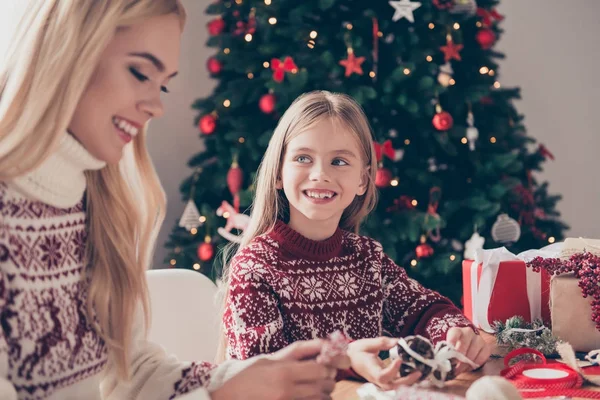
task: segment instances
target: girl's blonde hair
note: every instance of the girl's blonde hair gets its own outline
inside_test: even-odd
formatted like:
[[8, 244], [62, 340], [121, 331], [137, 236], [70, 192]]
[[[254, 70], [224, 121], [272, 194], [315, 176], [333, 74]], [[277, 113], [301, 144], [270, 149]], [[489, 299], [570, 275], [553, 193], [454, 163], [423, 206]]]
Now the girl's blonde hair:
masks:
[[[179, 15], [182, 28], [185, 22], [185, 12], [179, 0], [31, 0], [22, 7], [23, 13], [6, 54], [5, 64], [0, 66], [0, 181], [7, 181], [38, 168], [56, 148], [69, 123], [105, 48], [118, 30], [152, 17], [173, 14]], [[90, 283], [87, 302], [88, 319], [106, 342], [111, 360], [116, 366], [121, 378], [129, 378], [128, 364], [133, 322], [141, 302], [145, 322], [149, 319], [148, 293], [145, 272], [150, 263], [158, 229], [164, 217], [165, 195], [146, 149], [144, 129], [125, 150], [123, 159], [119, 165], [109, 165], [99, 171], [86, 171], [87, 186], [88, 234], [86, 251]]]
[[[272, 230], [278, 219], [285, 219], [289, 213], [289, 204], [282, 190], [277, 190], [277, 183], [281, 173], [282, 165], [287, 146], [292, 139], [327, 118], [354, 135], [358, 143], [365, 169], [366, 189], [364, 195], [358, 196], [344, 211], [339, 224], [340, 228], [357, 233], [361, 223], [377, 204], [377, 190], [375, 184], [375, 177], [377, 170], [377, 162], [372, 132], [366, 116], [359, 104], [347, 95], [322, 91], [314, 91], [305, 94], [296, 99], [281, 118], [271, 138], [259, 168], [255, 184], [256, 191], [251, 211], [251, 218], [248, 226], [244, 231], [237, 252], [241, 251], [257, 237]], [[231, 245], [224, 252], [225, 258], [223, 276], [225, 291], [228, 292], [229, 270], [227, 261], [232, 253], [235, 245]], [[225, 359], [225, 339], [222, 331], [217, 360]], [[224, 294], [223, 301], [228, 296]]]

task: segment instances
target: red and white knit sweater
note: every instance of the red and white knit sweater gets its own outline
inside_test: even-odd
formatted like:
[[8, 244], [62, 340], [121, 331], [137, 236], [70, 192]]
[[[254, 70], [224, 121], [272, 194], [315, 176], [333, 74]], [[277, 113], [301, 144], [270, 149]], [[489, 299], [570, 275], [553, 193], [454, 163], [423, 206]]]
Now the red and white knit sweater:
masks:
[[272, 232], [258, 237], [232, 259], [229, 288], [224, 319], [224, 327], [228, 342], [228, 354], [230, 358], [245, 359], [258, 354], [271, 353], [295, 341], [323, 337], [338, 329], [354, 340], [375, 337], [385, 334], [395, 337], [419, 334], [430, 338], [434, 343], [444, 339], [449, 328], [455, 326], [473, 326], [448, 299], [433, 291], [426, 289], [410, 277], [384, 253], [380, 244], [372, 239], [338, 229], [332, 237], [323, 241], [313, 241], [302, 236], [279, 220]]
[[99, 169], [105, 164], [94, 159], [78, 142], [66, 133], [57, 152], [35, 171], [10, 183], [0, 182], [0, 400], [27, 399], [93, 400], [101, 398], [119, 400], [125, 399], [166, 400], [187, 393], [185, 399], [208, 399], [211, 391], [249, 363], [227, 363], [217, 367], [208, 363], [182, 363], [173, 357], [168, 357], [160, 346], [147, 342], [144, 337], [144, 326], [141, 317], [135, 322], [130, 362], [133, 376], [129, 382], [120, 381], [108, 356], [104, 341], [90, 325], [86, 310], [87, 289], [85, 253], [86, 241], [86, 214], [82, 199], [85, 188], [84, 169]]

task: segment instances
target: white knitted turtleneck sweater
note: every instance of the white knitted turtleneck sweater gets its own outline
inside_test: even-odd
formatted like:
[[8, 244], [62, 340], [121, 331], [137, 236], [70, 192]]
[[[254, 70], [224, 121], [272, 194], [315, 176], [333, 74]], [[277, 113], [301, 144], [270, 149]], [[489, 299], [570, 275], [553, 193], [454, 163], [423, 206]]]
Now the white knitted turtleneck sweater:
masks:
[[104, 167], [106, 163], [95, 158], [70, 134], [66, 134], [61, 137], [57, 151], [45, 160], [42, 165], [33, 171], [12, 181], [11, 185], [32, 200], [37, 200], [49, 205], [59, 208], [67, 208], [75, 206], [82, 198], [86, 188], [86, 179], [83, 171], [90, 170], [97, 170]]
[[89, 323], [86, 313], [87, 283], [85, 278], [86, 216], [82, 199], [86, 188], [85, 170], [100, 169], [106, 164], [96, 159], [68, 133], [64, 135], [56, 152], [34, 171], [10, 182], [0, 182], [0, 400], [31, 399], [73, 400], [78, 399], [127, 399], [164, 400], [176, 397], [190, 399], [210, 399], [209, 393], [250, 363], [227, 362], [217, 367], [208, 363], [183, 363], [166, 355], [162, 348], [146, 341], [141, 317], [136, 320], [130, 358], [132, 377], [128, 383], [119, 381], [114, 367], [109, 360], [105, 344]]

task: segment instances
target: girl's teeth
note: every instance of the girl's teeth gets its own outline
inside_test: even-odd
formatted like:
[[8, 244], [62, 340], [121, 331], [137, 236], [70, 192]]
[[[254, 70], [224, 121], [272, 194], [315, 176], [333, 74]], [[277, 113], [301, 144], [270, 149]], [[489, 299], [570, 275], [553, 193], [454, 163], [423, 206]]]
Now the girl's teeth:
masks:
[[316, 198], [329, 198], [333, 197], [333, 194], [329, 193], [328, 193], [309, 192], [308, 193], [309, 197]]

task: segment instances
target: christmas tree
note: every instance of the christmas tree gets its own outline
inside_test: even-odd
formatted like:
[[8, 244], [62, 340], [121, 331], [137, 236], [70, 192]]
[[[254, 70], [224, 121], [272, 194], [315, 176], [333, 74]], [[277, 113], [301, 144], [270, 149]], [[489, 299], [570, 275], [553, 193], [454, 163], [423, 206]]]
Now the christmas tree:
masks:
[[547, 182], [539, 182], [533, 175], [552, 154], [526, 133], [523, 120], [512, 102], [520, 96], [518, 88], [504, 88], [499, 81], [498, 60], [504, 56], [493, 49], [502, 31], [498, 25], [503, 17], [495, 11], [496, 0], [351, 1], [347, 0], [222, 0], [209, 5], [206, 12], [216, 17], [207, 25], [210, 35], [207, 46], [215, 49], [206, 66], [218, 83], [212, 94], [192, 104], [199, 111], [196, 122], [206, 149], [188, 161], [192, 172], [180, 187], [187, 209], [170, 236], [168, 261], [173, 267], [199, 270], [214, 279], [218, 277], [222, 261], [217, 250], [241, 232], [252, 201], [254, 175], [278, 119], [297, 96], [314, 89], [348, 93], [362, 105], [374, 131], [379, 162], [376, 185], [380, 188], [379, 204], [360, 231], [381, 242], [387, 254], [419, 281], [459, 302], [461, 293], [461, 260], [472, 256], [475, 248], [507, 246], [513, 252], [540, 247], [562, 239], [566, 227], [555, 208], [560, 196], [549, 194]]

